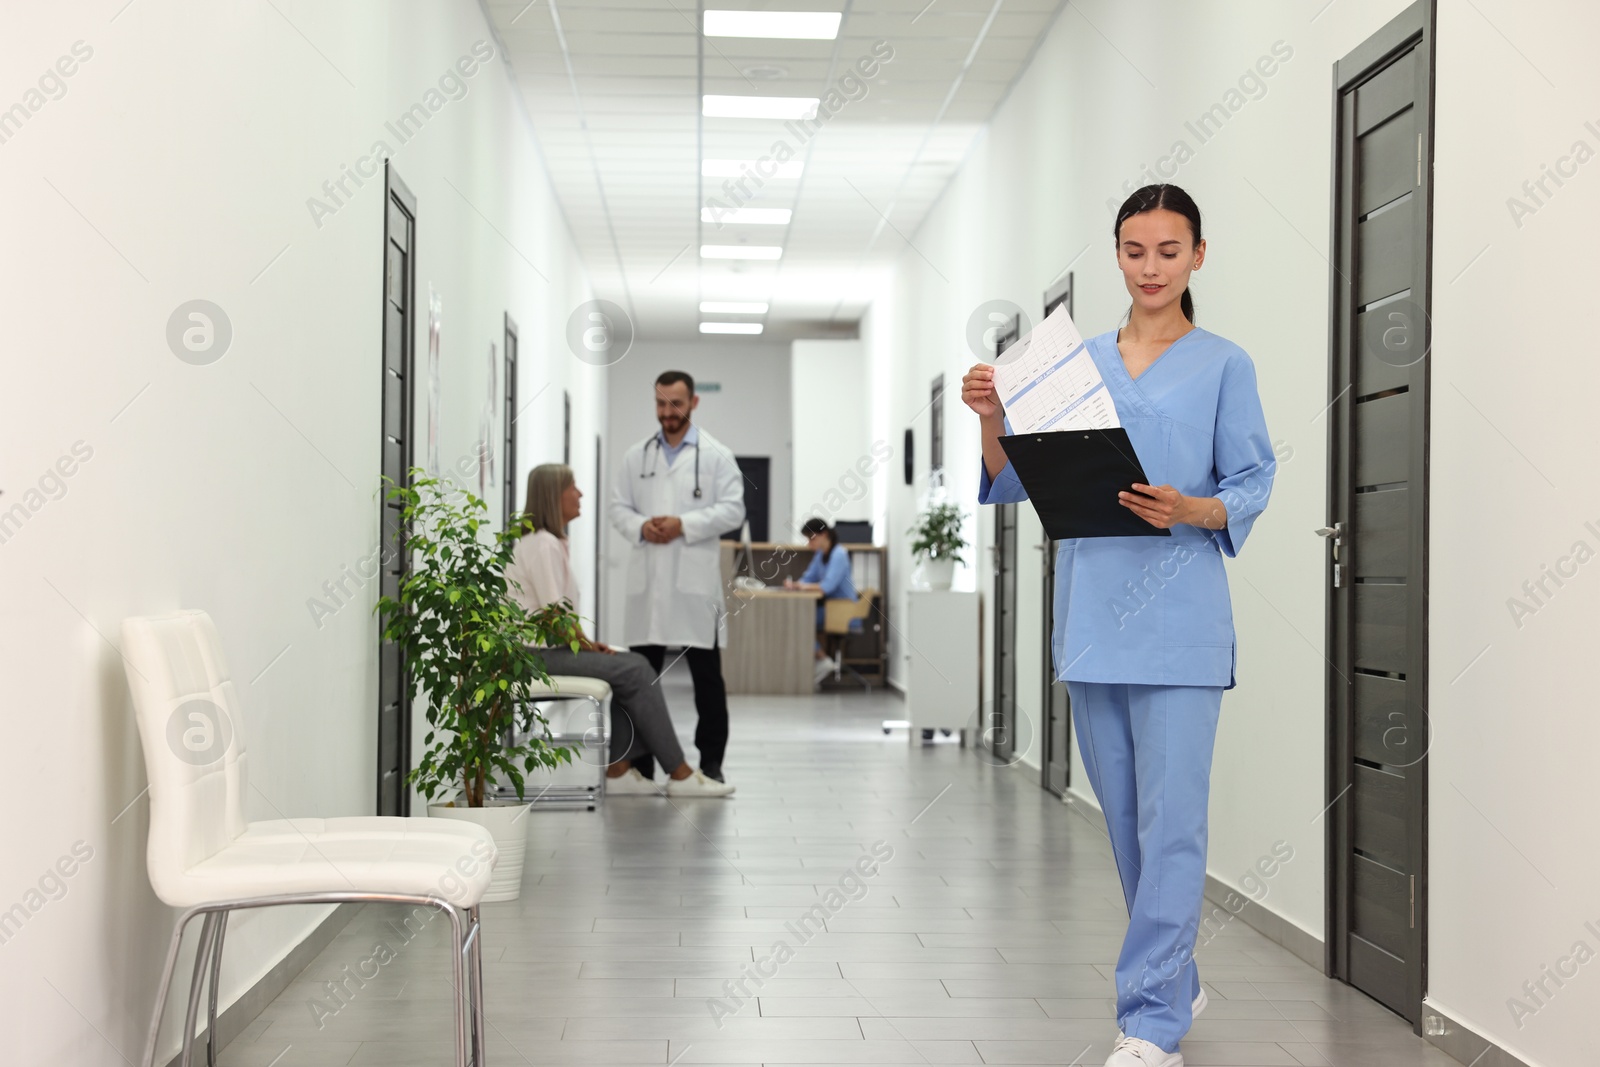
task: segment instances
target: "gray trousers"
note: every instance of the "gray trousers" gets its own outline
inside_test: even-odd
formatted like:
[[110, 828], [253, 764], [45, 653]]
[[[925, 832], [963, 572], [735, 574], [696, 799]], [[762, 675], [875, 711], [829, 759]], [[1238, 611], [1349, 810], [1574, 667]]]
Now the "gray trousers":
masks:
[[650, 755], [669, 773], [684, 762], [684, 753], [676, 735], [669, 711], [654, 671], [644, 656], [631, 652], [606, 653], [589, 651], [573, 652], [566, 646], [537, 649], [550, 674], [588, 677], [605, 681], [612, 689], [612, 737], [610, 757], [614, 761]]

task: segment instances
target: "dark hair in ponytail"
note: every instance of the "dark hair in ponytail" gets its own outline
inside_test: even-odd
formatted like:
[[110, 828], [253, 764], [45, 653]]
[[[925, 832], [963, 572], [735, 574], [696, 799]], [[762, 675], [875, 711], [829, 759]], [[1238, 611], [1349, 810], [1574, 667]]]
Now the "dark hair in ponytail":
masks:
[[808, 520], [801, 528], [801, 533], [808, 538], [824, 533], [829, 539], [829, 547], [823, 554], [824, 559], [829, 558], [838, 545], [838, 536], [835, 528], [831, 526], [822, 518], [815, 517]]
[[[1142, 187], [1129, 196], [1118, 211], [1114, 225], [1114, 243], [1120, 245], [1120, 229], [1125, 220], [1133, 216], [1157, 210], [1170, 210], [1182, 215], [1189, 221], [1194, 245], [1198, 245], [1202, 238], [1201, 212], [1186, 190], [1172, 184], [1157, 184]], [[1191, 289], [1187, 287], [1181, 296], [1180, 308], [1192, 325], [1196, 319]]]

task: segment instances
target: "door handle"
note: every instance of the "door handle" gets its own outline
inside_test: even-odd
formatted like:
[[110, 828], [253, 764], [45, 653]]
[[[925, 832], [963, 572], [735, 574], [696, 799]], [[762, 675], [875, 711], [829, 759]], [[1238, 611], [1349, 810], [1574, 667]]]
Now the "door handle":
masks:
[[1342, 568], [1339, 551], [1341, 546], [1344, 529], [1342, 521], [1337, 521], [1330, 527], [1324, 527], [1313, 530], [1316, 534], [1330, 541], [1332, 548], [1333, 576], [1333, 585], [1336, 589], [1342, 586]]

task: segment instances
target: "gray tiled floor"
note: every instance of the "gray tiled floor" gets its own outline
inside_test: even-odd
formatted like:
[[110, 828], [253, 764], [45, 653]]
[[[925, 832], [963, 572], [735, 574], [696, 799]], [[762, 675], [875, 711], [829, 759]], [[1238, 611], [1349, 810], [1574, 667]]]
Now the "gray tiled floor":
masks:
[[[732, 802], [620, 798], [595, 813], [538, 809], [529, 816], [530, 847], [521, 900], [484, 907], [490, 1062], [497, 1065], [896, 1064], [1101, 1064], [1115, 1035], [1109, 976], [1126, 920], [1107, 841], [1089, 821], [1038, 788], [1032, 776], [994, 767], [956, 744], [908, 747], [903, 731], [885, 738], [878, 722], [904, 713], [893, 697], [848, 694], [801, 698], [733, 698], [733, 738], [726, 766], [740, 793]], [[399, 910], [370, 905], [222, 1056], [227, 1067], [381, 1064], [396, 1067], [452, 1063], [447, 929], [440, 919], [402, 936]], [[1199, 953], [1212, 1004], [1182, 1045], [1193, 1065], [1458, 1067], [1376, 1003], [1320, 974], [1239, 922], [1233, 922]], [[894, 849], [859, 899], [844, 903], [804, 945], [791, 930], [859, 858], [880, 840]], [[323, 984], [371, 955], [381, 942], [394, 957], [341, 1004]], [[794, 956], [758, 988], [740, 970], [768, 956], [779, 939], [795, 947]], [[686, 673], [666, 680], [681, 733], [690, 734], [694, 720]], [[728, 1001], [729, 983], [742, 981], [753, 998]], [[730, 1013], [714, 1018], [716, 997]]]

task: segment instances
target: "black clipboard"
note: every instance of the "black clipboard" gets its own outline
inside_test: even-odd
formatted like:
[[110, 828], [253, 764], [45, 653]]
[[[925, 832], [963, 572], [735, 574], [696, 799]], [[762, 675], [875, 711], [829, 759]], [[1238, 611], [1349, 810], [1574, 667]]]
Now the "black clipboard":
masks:
[[1123, 536], [1171, 536], [1169, 530], [1155, 527], [1119, 502], [1118, 492], [1131, 491], [1134, 483], [1150, 484], [1125, 429], [1118, 427], [1107, 429], [1080, 429], [1003, 436], [999, 439], [1047, 534], [1054, 539]]

